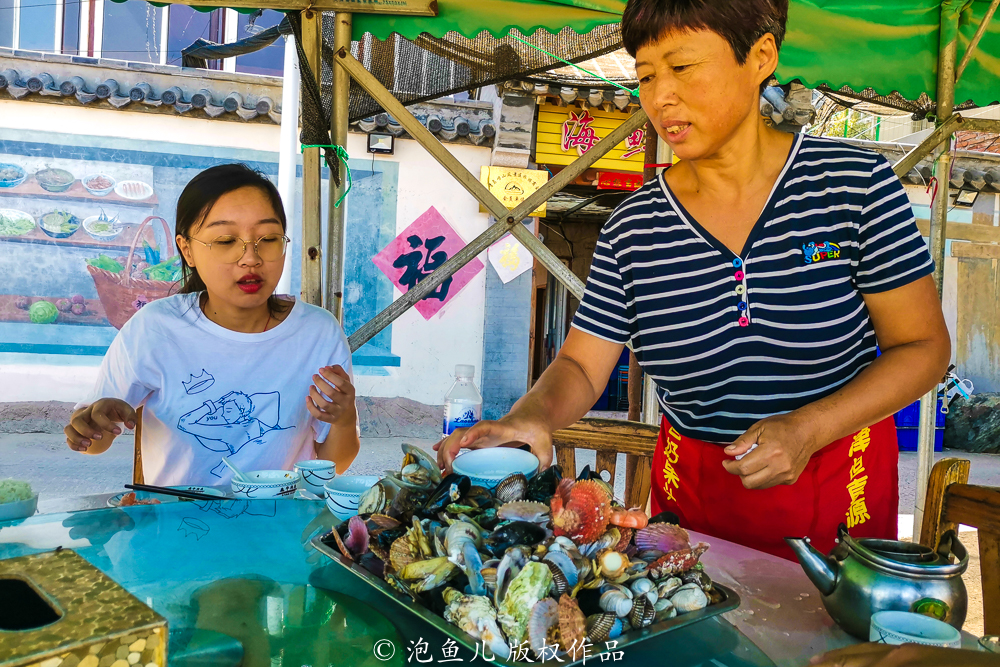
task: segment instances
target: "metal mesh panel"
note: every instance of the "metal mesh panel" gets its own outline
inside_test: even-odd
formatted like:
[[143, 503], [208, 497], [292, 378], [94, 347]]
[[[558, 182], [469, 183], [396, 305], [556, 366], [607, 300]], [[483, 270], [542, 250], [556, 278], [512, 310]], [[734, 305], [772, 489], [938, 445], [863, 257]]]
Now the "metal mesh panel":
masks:
[[[388, 40], [380, 40], [367, 33], [351, 44], [352, 55], [405, 105], [412, 104], [561, 67], [562, 63], [508, 36], [498, 39], [485, 32], [471, 39], [453, 32], [440, 39], [425, 34], [413, 42], [394, 34]], [[323, 13], [323, 56], [320, 87], [313, 86], [311, 72], [300, 45], [298, 49], [302, 78], [302, 144], [329, 144], [329, 122], [332, 105], [332, 80], [334, 29], [334, 13]], [[540, 30], [529, 36], [511, 31], [541, 48], [572, 62], [578, 62], [619, 49], [621, 45], [620, 25], [615, 24], [598, 27], [585, 35], [579, 35], [567, 27], [556, 35]], [[352, 122], [383, 112], [382, 107], [353, 80], [350, 91], [349, 117]], [[301, 43], [301, 23], [297, 15], [288, 14], [295, 32], [297, 45]]]
[[[909, 100], [895, 92], [888, 95], [880, 95], [870, 88], [857, 92], [846, 86], [834, 91], [826, 85], [821, 85], [818, 89], [826, 96], [843, 106], [850, 108], [860, 104], [870, 104], [910, 113], [913, 120], [924, 120], [928, 115], [934, 116], [936, 112], [936, 102], [930, 99], [926, 93], [922, 93], [916, 100]], [[960, 111], [978, 107], [970, 101], [955, 105], [954, 110]]]

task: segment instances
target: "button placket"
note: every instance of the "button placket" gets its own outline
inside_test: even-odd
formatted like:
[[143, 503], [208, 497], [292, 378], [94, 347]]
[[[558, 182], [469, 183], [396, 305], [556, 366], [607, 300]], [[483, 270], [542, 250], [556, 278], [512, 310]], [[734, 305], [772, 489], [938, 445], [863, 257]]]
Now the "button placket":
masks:
[[732, 265], [736, 270], [734, 274], [734, 279], [738, 282], [734, 291], [741, 300], [737, 304], [738, 311], [740, 315], [738, 322], [740, 327], [744, 327], [749, 326], [750, 320], [750, 312], [745, 266], [746, 262], [739, 258], [732, 260]]

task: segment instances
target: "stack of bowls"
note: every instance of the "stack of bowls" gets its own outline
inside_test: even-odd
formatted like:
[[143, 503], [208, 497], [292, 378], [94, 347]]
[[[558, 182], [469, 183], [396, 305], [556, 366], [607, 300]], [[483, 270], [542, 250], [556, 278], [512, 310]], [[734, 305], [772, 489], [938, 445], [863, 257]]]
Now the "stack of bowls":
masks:
[[453, 471], [458, 474], [468, 476], [473, 484], [493, 490], [500, 481], [508, 476], [520, 472], [530, 479], [539, 469], [539, 459], [529, 451], [507, 447], [493, 447], [484, 449], [474, 450], [459, 455], [453, 462]]
[[360, 496], [379, 481], [380, 477], [372, 475], [339, 475], [325, 485], [326, 503], [328, 508], [334, 516], [341, 520], [346, 520], [357, 514]]
[[336, 463], [328, 460], [306, 460], [296, 463], [293, 469], [302, 475], [299, 487], [321, 498], [325, 497], [325, 485], [336, 477]]

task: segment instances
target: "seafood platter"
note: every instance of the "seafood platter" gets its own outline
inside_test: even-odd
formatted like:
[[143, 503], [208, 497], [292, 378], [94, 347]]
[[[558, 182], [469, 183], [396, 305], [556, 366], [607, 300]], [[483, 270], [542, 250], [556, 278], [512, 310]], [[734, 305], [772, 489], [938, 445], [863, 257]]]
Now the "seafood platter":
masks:
[[357, 515], [312, 540], [314, 547], [469, 650], [493, 656], [498, 664], [574, 664], [661, 634], [737, 608], [740, 602], [735, 592], [714, 582], [698, 560], [710, 546], [702, 541], [692, 545], [686, 531], [675, 523], [676, 516], [666, 513], [650, 518], [641, 510], [626, 508], [615, 500], [612, 487], [587, 468], [579, 478], [565, 477], [557, 465], [528, 478], [520, 472], [506, 477], [492, 489], [474, 485], [469, 478], [455, 473], [443, 476], [434, 460], [419, 448], [404, 443], [402, 470], [390, 472], [361, 496]]

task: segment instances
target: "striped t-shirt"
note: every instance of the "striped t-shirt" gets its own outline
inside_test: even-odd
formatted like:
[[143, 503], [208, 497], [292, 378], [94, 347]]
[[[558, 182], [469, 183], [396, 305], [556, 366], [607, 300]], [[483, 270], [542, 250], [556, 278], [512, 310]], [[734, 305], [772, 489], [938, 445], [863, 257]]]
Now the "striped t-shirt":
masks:
[[659, 403], [669, 422], [685, 436], [712, 442], [729, 443], [762, 418], [791, 411], [836, 392], [876, 358], [876, 339], [862, 295], [896, 289], [932, 272], [934, 266], [913, 217], [907, 195], [887, 161], [880, 155], [831, 140], [798, 135], [765, 207], [738, 256], [713, 237], [688, 214], [661, 177], [647, 183], [614, 210], [599, 236], [584, 297], [572, 322], [577, 329], [614, 343], [631, 343], [642, 368], [657, 382]]

